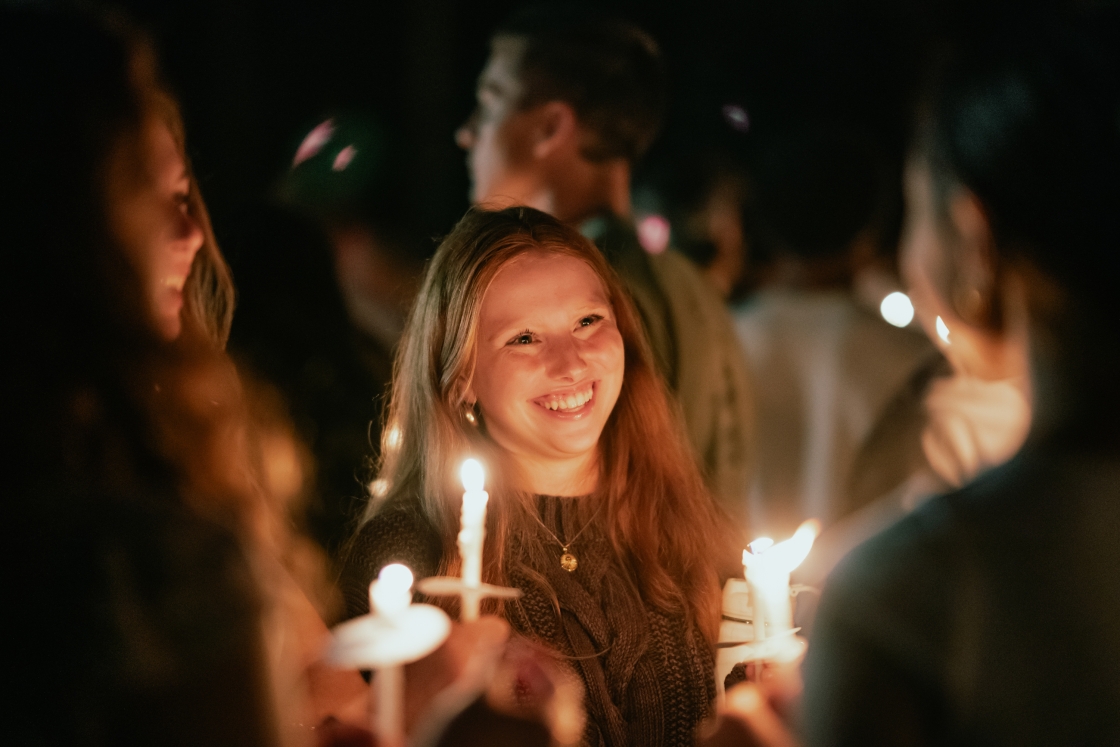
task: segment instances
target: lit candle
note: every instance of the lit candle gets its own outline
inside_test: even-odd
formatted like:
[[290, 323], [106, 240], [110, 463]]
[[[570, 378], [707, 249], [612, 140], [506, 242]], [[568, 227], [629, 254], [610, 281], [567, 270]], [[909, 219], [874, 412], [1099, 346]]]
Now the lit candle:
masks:
[[813, 519], [802, 524], [790, 539], [777, 543], [768, 538], [761, 538], [751, 543], [750, 550], [744, 551], [745, 578], [749, 586], [753, 611], [753, 629], [755, 642], [792, 632], [793, 628], [792, 609], [790, 587], [790, 574], [807, 556], [819, 531], [819, 524]]
[[390, 747], [402, 747], [404, 743], [404, 665], [418, 660], [431, 653], [445, 641], [450, 633], [451, 623], [445, 612], [432, 605], [412, 603], [413, 573], [401, 564], [391, 564], [384, 567], [370, 586], [371, 613], [335, 626], [324, 659], [335, 666], [352, 669], [371, 669], [376, 671], [371, 692], [371, 728], [378, 738], [378, 744]]
[[485, 537], [485, 522], [488, 494], [483, 489], [485, 476], [481, 463], [472, 458], [464, 461], [460, 471], [460, 475], [464, 488], [461, 516], [461, 527], [458, 537], [458, 545], [462, 561], [461, 579], [465, 588], [471, 592], [462, 595], [462, 621], [467, 622], [478, 619], [480, 596], [474, 592], [481, 588], [481, 580], [483, 549]]
[[[391, 747], [398, 747], [404, 743], [403, 664], [393, 664], [381, 667], [374, 678], [376, 697], [376, 732], [379, 744]], [[391, 564], [384, 567], [370, 587], [371, 611], [392, 625], [398, 624], [411, 604], [413, 575], [405, 565]]]

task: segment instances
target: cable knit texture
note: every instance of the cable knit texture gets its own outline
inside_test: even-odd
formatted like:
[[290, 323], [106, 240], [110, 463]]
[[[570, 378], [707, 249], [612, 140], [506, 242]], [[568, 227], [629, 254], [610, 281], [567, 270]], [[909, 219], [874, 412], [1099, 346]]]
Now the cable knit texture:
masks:
[[[569, 547], [579, 561], [578, 569], [570, 573], [560, 567], [561, 546], [540, 527], [536, 536], [544, 550], [534, 562], [526, 552], [522, 556], [532, 570], [544, 576], [558, 595], [559, 612], [551, 596], [523, 571], [511, 570], [509, 582], [526, 593], [518, 603], [507, 605], [507, 618], [515, 630], [548, 646], [579, 675], [585, 688], [588, 725], [584, 743], [597, 747], [693, 745], [696, 726], [710, 713], [714, 695], [714, 657], [697, 629], [687, 624], [684, 614], [667, 614], [644, 602], [617, 559], [604, 532], [601, 515]], [[403, 562], [411, 567], [418, 578], [434, 574], [438, 567], [443, 545], [433, 529], [415, 510], [392, 505], [361, 528], [351, 547], [341, 581], [350, 616], [368, 612], [368, 584], [387, 562]], [[577, 498], [538, 497], [542, 521], [558, 538], [574, 537], [587, 522], [587, 511]]]

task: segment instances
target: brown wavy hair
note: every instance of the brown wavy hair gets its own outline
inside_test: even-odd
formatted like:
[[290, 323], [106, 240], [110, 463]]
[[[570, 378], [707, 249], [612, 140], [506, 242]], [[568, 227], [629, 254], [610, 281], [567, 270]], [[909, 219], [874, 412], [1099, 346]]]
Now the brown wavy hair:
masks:
[[716, 639], [719, 609], [718, 537], [730, 537], [729, 524], [707, 492], [662, 379], [657, 374], [639, 317], [619, 278], [590, 240], [545, 213], [524, 206], [497, 211], [472, 208], [443, 241], [434, 256], [409, 319], [397, 354], [379, 472], [384, 495], [371, 501], [364, 517], [368, 522], [384, 504], [410, 503], [431, 523], [443, 541], [442, 573], [457, 575], [460, 560], [456, 546], [462, 490], [455, 471], [466, 456], [474, 455], [488, 465], [489, 508], [484, 576], [488, 582], [504, 583], [512, 563], [551, 591], [546, 579], [528, 569], [510, 549], [537, 547], [534, 497], [514, 488], [510, 461], [487, 435], [484, 420], [477, 429], [464, 418], [464, 393], [474, 374], [479, 314], [485, 293], [499, 270], [516, 256], [535, 250], [576, 257], [592, 268], [606, 288], [625, 347], [624, 378], [619, 398], [600, 438], [601, 476], [594, 500], [605, 502], [607, 536], [643, 599], [668, 612], [683, 610], [711, 643]]

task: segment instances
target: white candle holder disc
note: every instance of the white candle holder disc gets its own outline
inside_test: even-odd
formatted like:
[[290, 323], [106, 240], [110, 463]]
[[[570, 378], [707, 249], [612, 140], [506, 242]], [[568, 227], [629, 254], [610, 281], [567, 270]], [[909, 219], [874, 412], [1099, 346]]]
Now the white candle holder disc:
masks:
[[414, 603], [394, 618], [371, 614], [348, 621], [335, 627], [324, 658], [336, 667], [355, 669], [378, 669], [406, 664], [420, 659], [436, 650], [450, 636], [451, 620], [444, 611], [432, 605]]

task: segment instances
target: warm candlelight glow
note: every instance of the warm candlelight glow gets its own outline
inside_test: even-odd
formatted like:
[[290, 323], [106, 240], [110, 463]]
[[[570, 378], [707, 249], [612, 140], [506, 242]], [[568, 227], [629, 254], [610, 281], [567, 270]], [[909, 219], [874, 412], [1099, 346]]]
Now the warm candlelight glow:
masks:
[[820, 529], [819, 521], [810, 520], [803, 523], [790, 539], [776, 543], [769, 538], [760, 538], [751, 543], [750, 550], [744, 551], [745, 578], [750, 588], [753, 611], [753, 625], [755, 641], [790, 632], [793, 626], [789, 584], [791, 572], [801, 564], [807, 556]]
[[939, 316], [937, 316], [935, 322], [935, 326], [938, 337], [947, 345], [950, 344], [950, 331], [943, 319]]
[[[458, 546], [462, 560], [461, 579], [467, 589], [478, 589], [481, 584], [483, 549], [485, 538], [485, 515], [489, 496], [483, 489], [485, 474], [481, 464], [477, 459], [469, 458], [463, 462], [460, 471], [460, 476], [465, 489], [461, 513], [461, 526], [458, 538]], [[477, 594], [469, 594], [463, 597], [462, 619], [467, 622], [478, 618], [479, 612]]]
[[483, 467], [479, 461], [473, 458], [468, 458], [463, 462], [460, 472], [460, 477], [465, 491], [470, 493], [483, 491], [485, 474]]
[[411, 589], [414, 579], [412, 572], [409, 568], [401, 564], [394, 563], [385, 566], [380, 572], [377, 579], [371, 585], [370, 590], [371, 608], [377, 615], [392, 618], [397, 616], [411, 605], [412, 598]]
[[489, 494], [483, 489], [485, 481], [485, 471], [478, 459], [468, 458], [462, 464], [459, 472], [464, 489], [457, 542], [461, 560], [460, 574], [458, 578], [446, 577], [431, 577], [423, 579], [418, 586], [423, 593], [430, 596], [458, 596], [462, 604], [459, 616], [463, 622], [478, 620], [480, 613], [480, 603], [483, 598], [497, 598], [510, 599], [519, 597], [521, 592], [515, 589], [484, 584], [482, 579], [483, 555], [486, 533], [486, 516]]
[[743, 564], [749, 569], [753, 567], [762, 570], [788, 574], [798, 567], [807, 556], [819, 531], [819, 523], [813, 519], [805, 522], [799, 527], [791, 538], [780, 543], [775, 543], [771, 538], [762, 537], [750, 543], [750, 550], [743, 552]]
[[760, 554], [774, 545], [773, 539], [766, 537], [760, 537], [749, 543], [749, 552], [756, 555]]
[[399, 426], [393, 425], [389, 430], [386, 437], [386, 444], [388, 448], [395, 449], [399, 447], [402, 439], [402, 434]]

